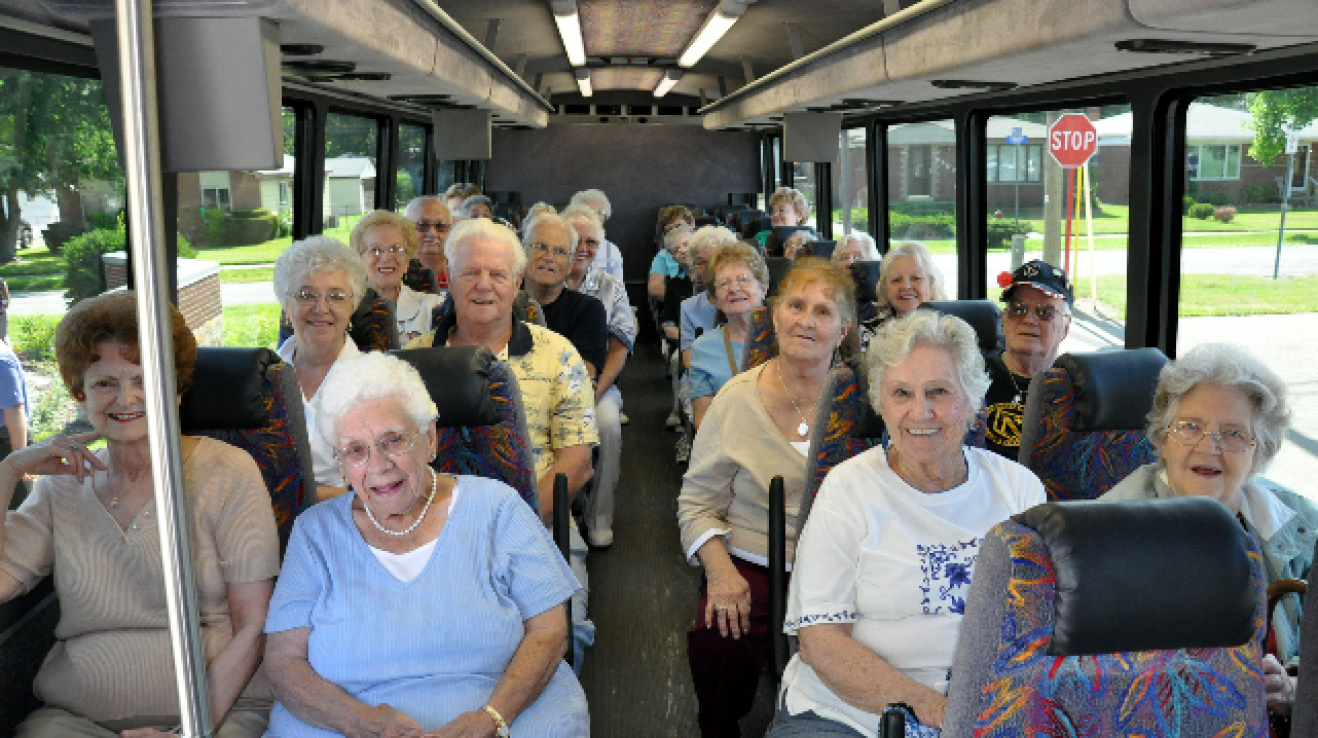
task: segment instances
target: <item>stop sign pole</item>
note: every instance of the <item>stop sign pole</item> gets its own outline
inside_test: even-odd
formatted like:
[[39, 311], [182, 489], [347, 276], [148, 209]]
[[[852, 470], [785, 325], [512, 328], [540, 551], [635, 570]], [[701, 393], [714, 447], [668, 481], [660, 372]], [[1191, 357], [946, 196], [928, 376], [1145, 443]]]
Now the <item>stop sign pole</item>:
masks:
[[1059, 165], [1067, 171], [1066, 221], [1064, 270], [1070, 275], [1070, 249], [1072, 229], [1072, 216], [1075, 193], [1075, 169], [1086, 165], [1097, 151], [1097, 131], [1087, 116], [1081, 113], [1068, 113], [1061, 116], [1050, 126], [1048, 136], [1050, 154]]

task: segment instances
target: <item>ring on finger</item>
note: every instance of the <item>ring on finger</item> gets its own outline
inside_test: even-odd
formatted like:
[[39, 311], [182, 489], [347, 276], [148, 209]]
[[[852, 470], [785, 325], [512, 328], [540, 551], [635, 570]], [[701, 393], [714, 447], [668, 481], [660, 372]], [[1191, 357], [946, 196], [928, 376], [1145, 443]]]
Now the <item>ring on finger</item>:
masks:
[[716, 605], [715, 610], [720, 612], [727, 611], [728, 607], [724, 605]]

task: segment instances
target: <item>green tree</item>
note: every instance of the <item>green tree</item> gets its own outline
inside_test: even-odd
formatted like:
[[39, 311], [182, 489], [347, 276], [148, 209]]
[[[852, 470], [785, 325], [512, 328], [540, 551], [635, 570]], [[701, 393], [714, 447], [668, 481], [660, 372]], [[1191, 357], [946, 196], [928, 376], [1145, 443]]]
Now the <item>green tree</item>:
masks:
[[1255, 139], [1249, 152], [1250, 156], [1265, 166], [1271, 164], [1284, 152], [1285, 140], [1288, 133], [1306, 126], [1318, 118], [1318, 87], [1302, 87], [1285, 89], [1260, 91], [1254, 97], [1250, 106], [1255, 134]]
[[53, 195], [58, 199], [62, 219], [82, 221], [79, 183], [97, 179], [118, 185], [123, 180], [101, 81], [0, 68], [0, 202], [0, 263], [12, 261], [22, 220], [17, 192], [25, 192], [28, 196]]

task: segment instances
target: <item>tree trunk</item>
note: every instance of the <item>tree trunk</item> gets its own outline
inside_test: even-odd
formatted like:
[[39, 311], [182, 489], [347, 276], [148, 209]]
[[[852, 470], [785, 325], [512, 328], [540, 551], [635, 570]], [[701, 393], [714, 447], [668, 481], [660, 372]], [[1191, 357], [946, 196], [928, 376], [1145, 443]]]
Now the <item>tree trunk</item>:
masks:
[[80, 193], [74, 187], [76, 183], [71, 186], [62, 186], [57, 189], [56, 193], [61, 222], [83, 225], [85, 217]]
[[14, 260], [16, 254], [18, 237], [22, 226], [21, 209], [19, 205], [16, 189], [9, 187], [4, 190], [4, 207], [0, 209], [0, 254], [0, 263], [7, 263]]
[[[1044, 232], [1043, 261], [1056, 266], [1061, 266], [1061, 248], [1065, 191], [1064, 180], [1064, 171], [1047, 151], [1048, 142], [1045, 138], [1043, 157], [1043, 172], [1045, 201], [1044, 206]], [[1047, 123], [1050, 127], [1061, 115], [1061, 111], [1047, 113]]]

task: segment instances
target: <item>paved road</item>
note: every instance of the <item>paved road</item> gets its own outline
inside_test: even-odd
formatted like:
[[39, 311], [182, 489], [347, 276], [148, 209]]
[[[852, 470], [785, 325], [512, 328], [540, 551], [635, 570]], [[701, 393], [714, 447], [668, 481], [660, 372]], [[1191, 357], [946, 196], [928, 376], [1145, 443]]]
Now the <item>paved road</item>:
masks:
[[[14, 315], [57, 314], [65, 312], [66, 306], [62, 291], [48, 291], [44, 292], [12, 292], [10, 313]], [[223, 305], [275, 304], [272, 282], [259, 282], [257, 283], [233, 283], [221, 285]]]

